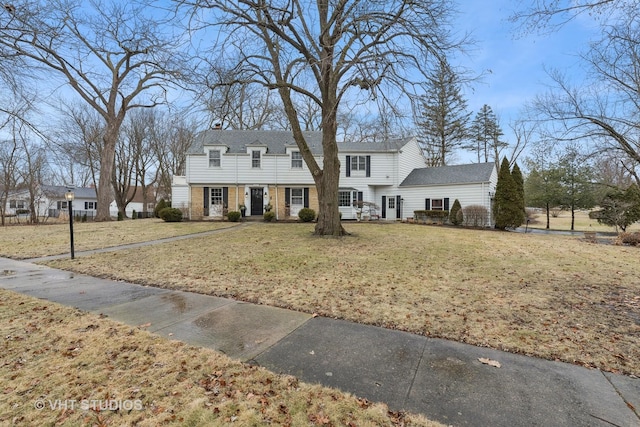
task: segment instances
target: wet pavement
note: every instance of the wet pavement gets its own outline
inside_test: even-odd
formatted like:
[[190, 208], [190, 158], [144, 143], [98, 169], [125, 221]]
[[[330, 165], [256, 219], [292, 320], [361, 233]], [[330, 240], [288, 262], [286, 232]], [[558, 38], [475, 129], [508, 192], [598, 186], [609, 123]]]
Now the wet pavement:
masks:
[[[640, 379], [453, 342], [339, 320], [312, 316], [304, 313], [197, 294], [163, 289], [98, 278], [57, 270], [27, 262], [0, 258], [0, 287], [25, 294], [100, 314], [133, 326], [141, 326], [161, 336], [220, 351], [236, 359], [266, 367], [274, 372], [292, 374], [305, 381], [335, 387], [373, 401], [386, 402], [394, 411], [405, 410], [423, 414], [431, 419], [457, 426], [640, 426]], [[480, 362], [480, 357], [499, 362], [499, 368]]]

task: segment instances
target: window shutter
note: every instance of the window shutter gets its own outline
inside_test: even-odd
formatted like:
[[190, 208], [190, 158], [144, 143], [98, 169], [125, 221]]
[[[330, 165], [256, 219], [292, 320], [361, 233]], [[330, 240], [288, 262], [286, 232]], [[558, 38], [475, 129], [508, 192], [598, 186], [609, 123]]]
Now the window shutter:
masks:
[[368, 155], [366, 157], [366, 177], [370, 177], [371, 175], [371, 157], [372, 156]]
[[290, 195], [291, 192], [289, 187], [285, 187], [285, 203], [290, 205], [291, 204]]
[[443, 206], [445, 211], [448, 211], [449, 209], [449, 198], [444, 198], [444, 206]]
[[203, 190], [204, 195], [203, 206], [205, 209], [208, 208], [209, 204], [209, 187], [204, 187], [204, 192]]
[[425, 201], [425, 210], [431, 210], [431, 202], [429, 198], [426, 198]]
[[347, 155], [346, 158], [346, 177], [350, 177], [351, 173], [351, 156]]
[[363, 193], [362, 191], [358, 191], [357, 194], [357, 200], [359, 201], [363, 201]]
[[386, 218], [386, 196], [382, 196], [382, 204], [381, 202], [382, 210], [382, 218]]
[[309, 208], [309, 188], [307, 187], [305, 187], [303, 191], [304, 197], [304, 206], [305, 208]]
[[397, 219], [401, 219], [401, 197], [402, 196], [398, 195], [396, 197], [396, 217]]
[[224, 207], [228, 207], [228, 187], [223, 187], [223, 205]]

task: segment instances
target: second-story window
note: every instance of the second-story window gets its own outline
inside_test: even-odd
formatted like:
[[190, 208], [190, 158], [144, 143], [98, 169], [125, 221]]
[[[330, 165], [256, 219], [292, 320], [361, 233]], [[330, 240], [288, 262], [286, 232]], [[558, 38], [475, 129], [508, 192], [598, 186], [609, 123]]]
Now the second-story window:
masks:
[[259, 151], [252, 151], [252, 168], [260, 168], [261, 166], [261, 152]]
[[301, 153], [298, 151], [293, 151], [291, 154], [291, 167], [294, 168], [302, 168], [303, 166], [303, 159]]
[[220, 167], [221, 165], [220, 150], [210, 150], [209, 153], [209, 167]]
[[352, 156], [351, 159], [351, 170], [354, 171], [365, 171], [366, 169], [366, 156]]

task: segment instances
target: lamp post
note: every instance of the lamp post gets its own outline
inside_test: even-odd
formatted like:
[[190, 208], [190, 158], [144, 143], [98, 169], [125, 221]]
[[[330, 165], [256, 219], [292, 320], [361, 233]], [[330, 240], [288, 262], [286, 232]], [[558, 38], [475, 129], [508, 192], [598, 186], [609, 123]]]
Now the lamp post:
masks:
[[69, 220], [70, 230], [70, 241], [71, 259], [74, 260], [74, 244], [73, 221], [73, 212], [72, 203], [74, 199], [74, 193], [70, 187], [65, 194], [65, 198], [68, 203]]

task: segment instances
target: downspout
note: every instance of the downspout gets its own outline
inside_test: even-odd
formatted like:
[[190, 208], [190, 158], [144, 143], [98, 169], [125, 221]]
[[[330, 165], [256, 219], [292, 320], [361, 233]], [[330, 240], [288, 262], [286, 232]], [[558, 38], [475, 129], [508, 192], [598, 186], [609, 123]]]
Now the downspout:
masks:
[[236, 195], [235, 196], [236, 208], [239, 209], [239, 196], [238, 192], [239, 188], [238, 175], [238, 157], [239, 156], [235, 155], [235, 186], [236, 192], [235, 190]]
[[278, 199], [278, 160], [279, 156], [277, 154], [275, 157], [275, 207], [276, 221], [279, 220], [279, 211], [278, 206], [279, 208]]

